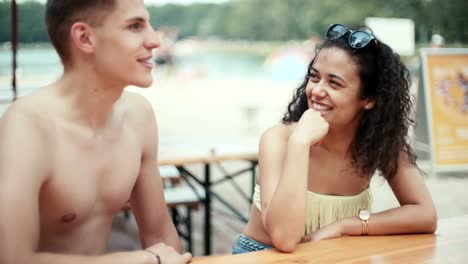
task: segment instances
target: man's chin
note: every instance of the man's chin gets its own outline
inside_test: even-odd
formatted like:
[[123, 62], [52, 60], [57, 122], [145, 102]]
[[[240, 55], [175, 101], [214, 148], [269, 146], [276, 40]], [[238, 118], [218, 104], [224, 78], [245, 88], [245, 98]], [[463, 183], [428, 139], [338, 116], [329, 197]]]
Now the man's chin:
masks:
[[151, 87], [153, 83], [153, 79], [151, 77], [151, 79], [144, 81], [135, 82], [132, 84], [131, 85], [141, 88], [147, 88]]

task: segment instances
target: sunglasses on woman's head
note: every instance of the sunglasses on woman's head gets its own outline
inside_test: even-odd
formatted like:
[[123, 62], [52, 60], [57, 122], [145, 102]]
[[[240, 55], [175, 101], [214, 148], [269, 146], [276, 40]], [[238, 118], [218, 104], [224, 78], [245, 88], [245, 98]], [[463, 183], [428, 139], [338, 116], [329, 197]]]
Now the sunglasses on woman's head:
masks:
[[366, 31], [362, 30], [350, 30], [345, 26], [341, 24], [332, 24], [327, 31], [326, 36], [328, 40], [334, 40], [339, 38], [343, 36], [350, 31], [348, 38], [348, 45], [352, 48], [356, 49], [360, 49], [366, 47], [371, 41], [375, 39], [373, 35]]

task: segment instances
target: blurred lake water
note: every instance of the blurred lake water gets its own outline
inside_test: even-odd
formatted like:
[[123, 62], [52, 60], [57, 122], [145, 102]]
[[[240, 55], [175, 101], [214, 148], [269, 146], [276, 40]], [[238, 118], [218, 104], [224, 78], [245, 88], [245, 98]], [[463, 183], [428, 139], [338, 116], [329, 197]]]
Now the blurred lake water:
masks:
[[[218, 43], [211, 49], [202, 43], [195, 44], [191, 41], [185, 41], [178, 45], [179, 49], [176, 49], [175, 60], [175, 67], [177, 71], [171, 72], [182, 78], [213, 79], [223, 80], [236, 79], [276, 79], [289, 80], [296, 79], [305, 74], [306, 64], [300, 61], [294, 65], [289, 61], [284, 60], [286, 65], [277, 62], [276, 68], [300, 68], [302, 72], [288, 73], [289, 76], [282, 76], [270, 65], [266, 66], [265, 63], [268, 58], [268, 51], [261, 51], [255, 52], [239, 49], [234, 50], [222, 49], [223, 43]], [[39, 87], [49, 83], [57, 78], [61, 74], [62, 68], [59, 58], [55, 51], [50, 45], [43, 44], [41, 45], [20, 45], [17, 56], [17, 76], [18, 90], [22, 93], [26, 93]], [[9, 45], [4, 44], [0, 49], [0, 95], [4, 97], [10, 93], [12, 70], [12, 53]], [[155, 75], [164, 74], [164, 71], [155, 70]]]
[[[281, 47], [245, 43], [241, 45], [233, 43], [211, 43], [188, 41], [182, 41], [176, 47], [174, 66], [157, 66], [153, 73], [155, 81], [151, 89], [139, 89], [131, 86], [128, 89], [144, 95], [152, 104], [158, 117], [161, 141], [200, 140], [221, 141], [250, 137], [256, 141], [263, 130], [279, 121], [287, 103], [291, 98], [293, 89], [298, 86], [306, 72], [307, 60], [296, 59], [288, 54], [283, 61], [279, 53]], [[19, 96], [21, 96], [50, 83], [60, 76], [62, 68], [58, 55], [50, 45], [34, 46], [20, 46], [18, 54], [17, 84]], [[12, 97], [11, 86], [11, 67], [12, 53], [7, 47], [0, 50], [0, 100], [5, 101]], [[276, 56], [269, 57], [274, 51]]]

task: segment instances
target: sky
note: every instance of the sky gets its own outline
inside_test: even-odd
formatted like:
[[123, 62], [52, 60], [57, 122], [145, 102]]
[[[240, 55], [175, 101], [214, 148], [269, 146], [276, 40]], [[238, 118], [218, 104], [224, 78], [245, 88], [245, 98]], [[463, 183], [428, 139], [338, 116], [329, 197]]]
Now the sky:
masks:
[[[170, 3], [177, 4], [183, 4], [202, 3], [223, 3], [231, 0], [144, 0], [144, 2], [148, 5], [161, 5]], [[45, 0], [35, 0], [42, 3], [44, 3], [47, 1]], [[17, 2], [24, 2], [27, 0], [17, 0]]]

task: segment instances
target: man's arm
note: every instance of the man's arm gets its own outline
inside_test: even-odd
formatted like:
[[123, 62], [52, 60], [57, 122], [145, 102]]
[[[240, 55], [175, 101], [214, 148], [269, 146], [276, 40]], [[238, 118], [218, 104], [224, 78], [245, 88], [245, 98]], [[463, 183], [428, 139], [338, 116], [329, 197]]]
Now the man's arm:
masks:
[[162, 180], [159, 174], [157, 155], [158, 147], [158, 138], [156, 121], [154, 113], [151, 106], [144, 98], [134, 95], [130, 95], [134, 100], [138, 101], [137, 105], [143, 109], [144, 114], [138, 115], [140, 120], [137, 123], [137, 131], [143, 133], [142, 139], [143, 141], [142, 145], [143, 151], [141, 159], [141, 166], [139, 175], [131, 195], [131, 201], [132, 209], [138, 224], [141, 242], [144, 248], [150, 246], [159, 242], [163, 242], [181, 252], [181, 243], [174, 225], [169, 215], [165, 201]]
[[49, 142], [44, 124], [37, 119], [32, 112], [13, 105], [10, 109], [0, 120], [0, 256], [0, 264], [24, 264], [28, 263], [45, 264], [89, 264], [144, 263], [153, 264], [157, 263], [155, 257], [148, 252], [138, 251], [126, 253], [118, 253], [94, 257], [44, 253], [37, 252], [40, 234], [39, 229], [39, 196], [42, 184], [47, 181], [51, 162], [47, 147]]
[[25, 259], [33, 253], [38, 246], [39, 234], [39, 217], [38, 198], [41, 185], [46, 180], [47, 170], [46, 155], [41, 155], [44, 150], [42, 146], [43, 138], [41, 129], [37, 127], [31, 114], [25, 113], [13, 106], [3, 117], [0, 122], [0, 238], [0, 257], [1, 263], [20, 263], [20, 259]]

